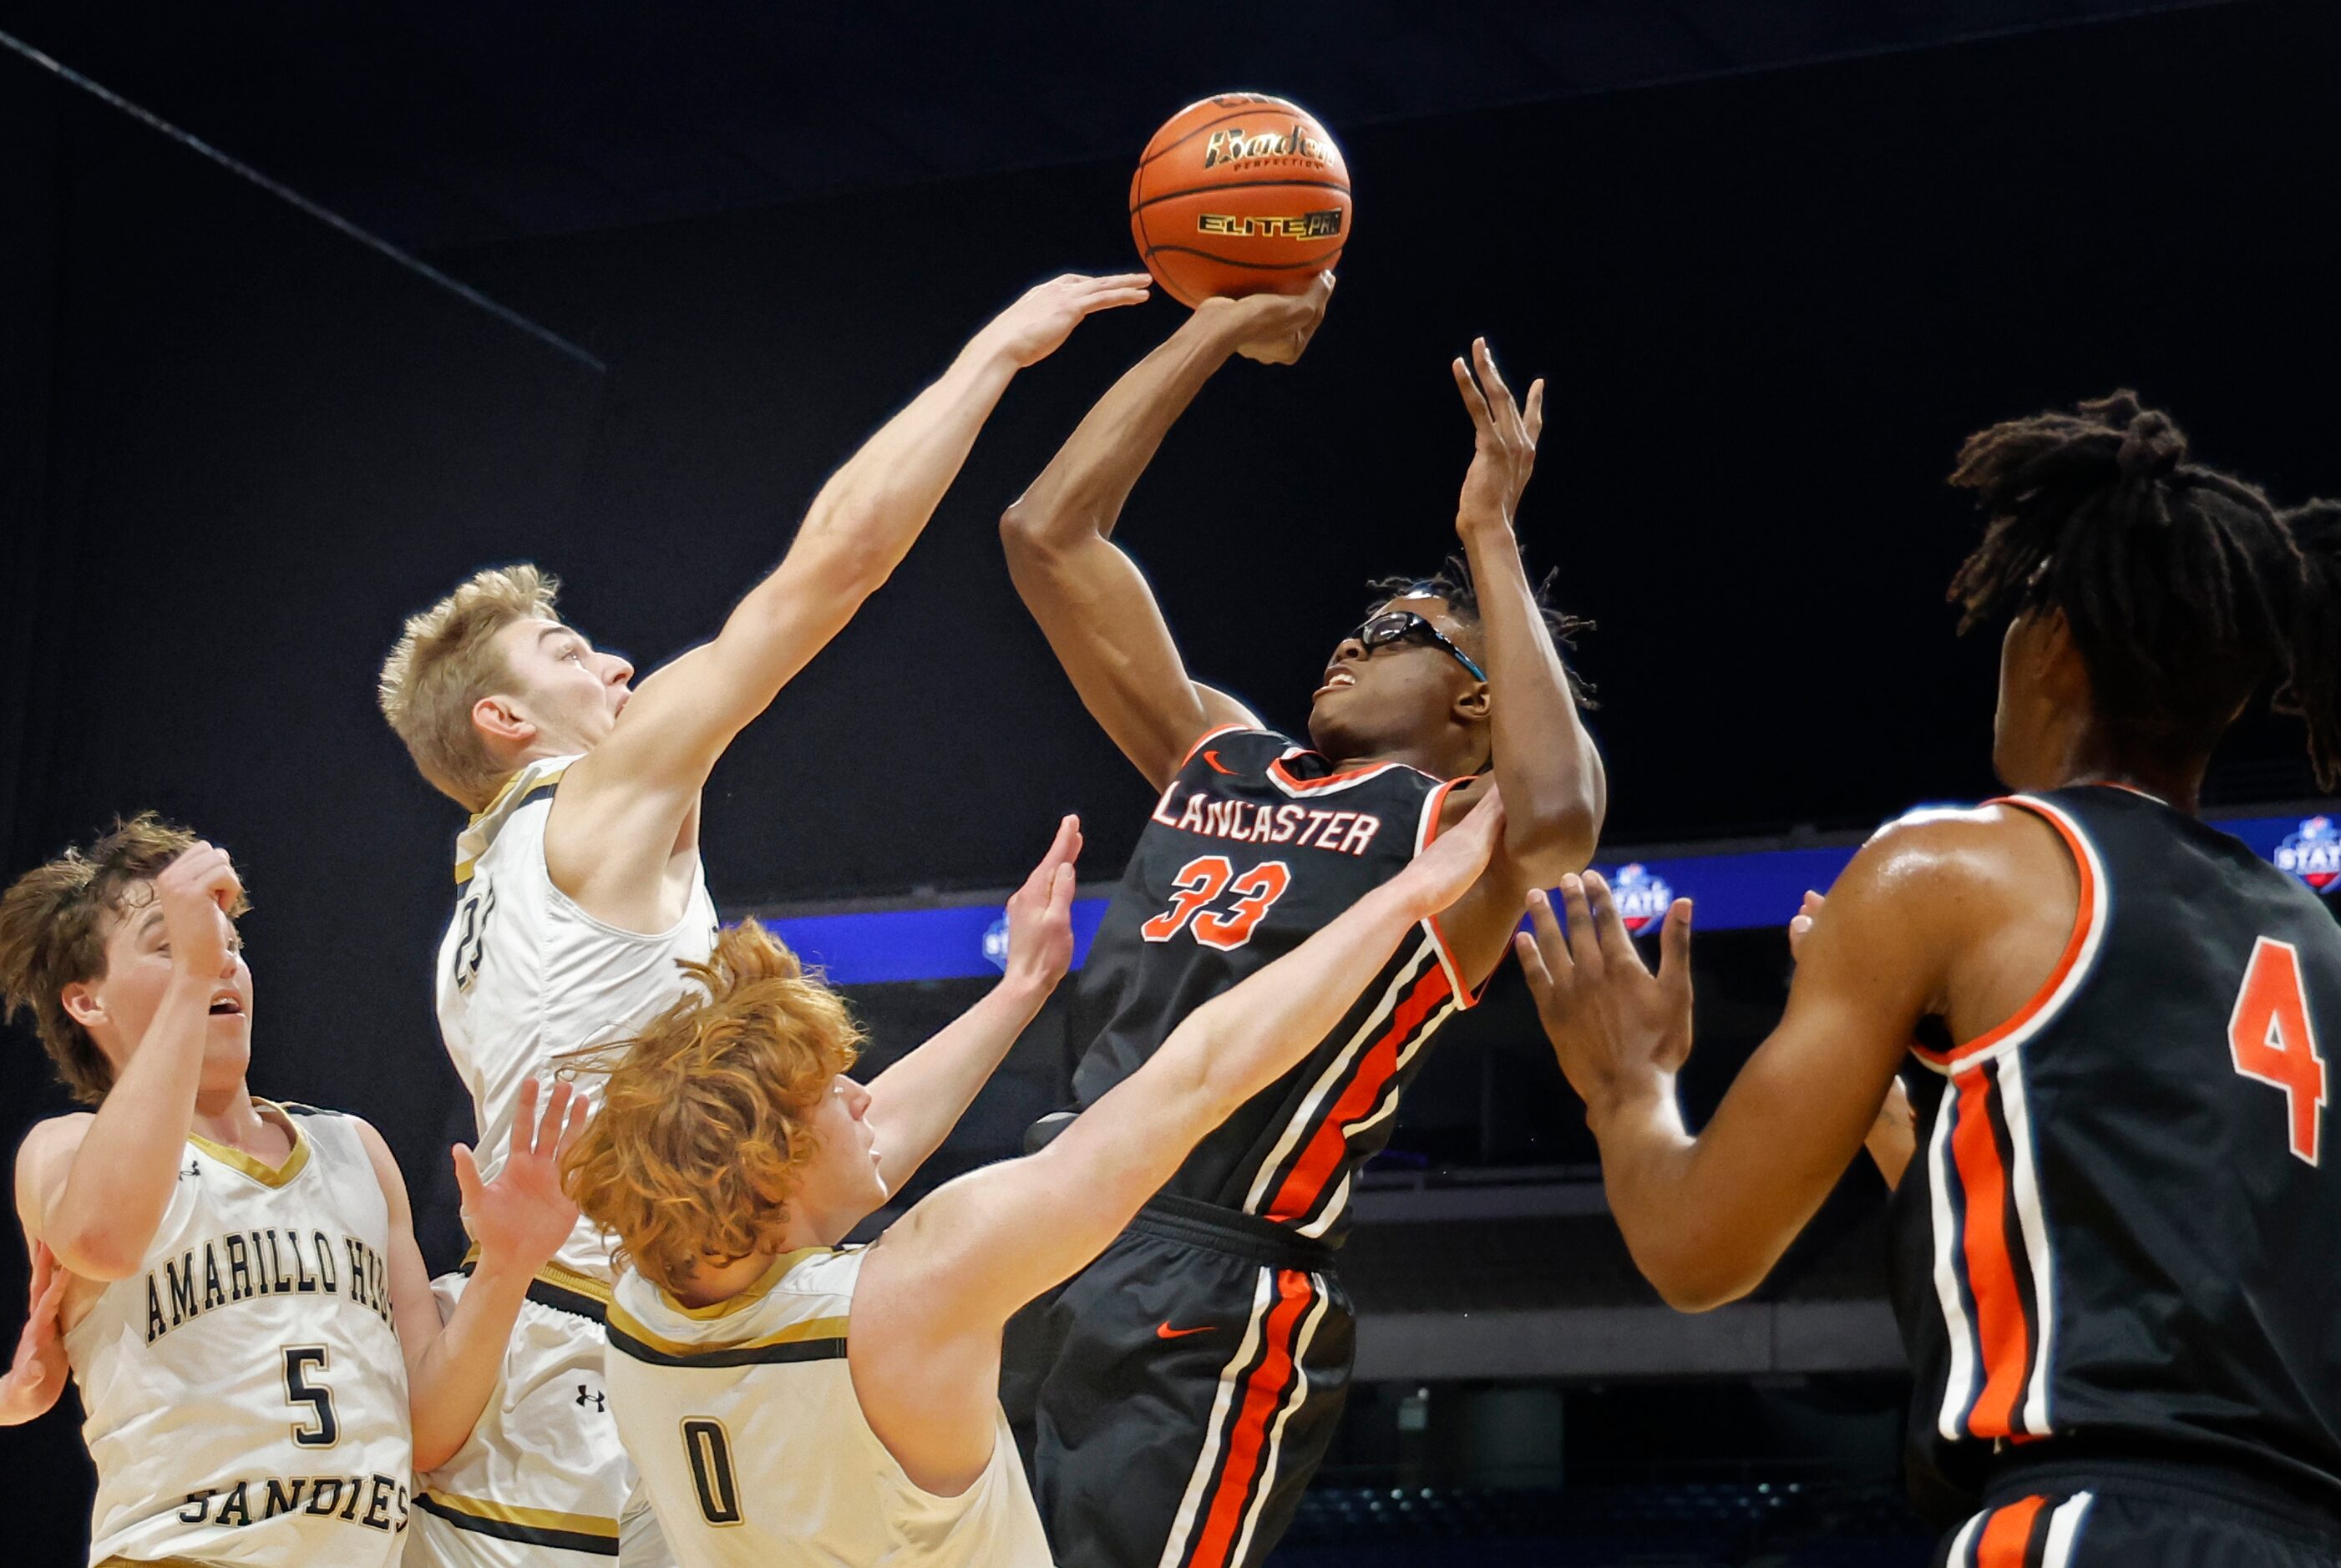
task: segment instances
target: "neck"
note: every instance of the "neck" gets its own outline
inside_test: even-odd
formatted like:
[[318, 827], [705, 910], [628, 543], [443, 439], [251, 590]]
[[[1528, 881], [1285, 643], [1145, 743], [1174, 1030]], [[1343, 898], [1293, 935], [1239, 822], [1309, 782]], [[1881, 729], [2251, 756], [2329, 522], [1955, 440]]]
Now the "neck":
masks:
[[733, 1262], [719, 1264], [702, 1260], [695, 1266], [691, 1278], [672, 1293], [685, 1306], [703, 1307], [731, 1299], [757, 1284], [776, 1259], [790, 1253], [834, 1245], [838, 1237], [825, 1234], [802, 1213], [802, 1205], [792, 1205], [789, 1219], [773, 1243]]
[[197, 1091], [191, 1131], [213, 1142], [248, 1152], [255, 1152], [262, 1145], [280, 1142], [283, 1133], [260, 1114], [244, 1080], [239, 1079], [230, 1089]]
[[2165, 756], [2146, 754], [2101, 731], [2088, 730], [2077, 735], [2067, 748], [2058, 785], [2117, 784], [2142, 791], [2188, 815], [2199, 815], [2199, 797], [2208, 758], [2176, 759]]
[[1430, 742], [1394, 742], [1385, 745], [1367, 745], [1326, 753], [1343, 770], [1388, 763], [1400, 763], [1440, 779], [1469, 778], [1487, 765], [1484, 749], [1443, 739]]

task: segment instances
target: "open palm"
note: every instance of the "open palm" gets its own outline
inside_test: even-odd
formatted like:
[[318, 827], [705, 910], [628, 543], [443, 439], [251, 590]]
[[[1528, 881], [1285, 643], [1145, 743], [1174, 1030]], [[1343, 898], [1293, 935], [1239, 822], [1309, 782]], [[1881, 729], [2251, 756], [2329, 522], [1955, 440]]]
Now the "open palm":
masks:
[[581, 1134], [589, 1113], [586, 1100], [567, 1083], [556, 1084], [538, 1118], [539, 1084], [533, 1078], [523, 1085], [506, 1157], [494, 1179], [483, 1182], [471, 1148], [458, 1144], [453, 1151], [465, 1226], [486, 1258], [532, 1274], [551, 1258], [574, 1228], [579, 1209], [562, 1188], [560, 1160]]

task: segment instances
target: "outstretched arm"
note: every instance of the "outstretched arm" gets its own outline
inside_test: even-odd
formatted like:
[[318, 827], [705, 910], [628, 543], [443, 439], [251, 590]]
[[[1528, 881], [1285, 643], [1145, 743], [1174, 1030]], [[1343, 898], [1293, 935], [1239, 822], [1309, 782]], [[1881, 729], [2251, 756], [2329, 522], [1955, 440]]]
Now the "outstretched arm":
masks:
[[1517, 944], [1545, 1027], [1599, 1142], [1609, 1203], [1638, 1265], [1667, 1301], [1683, 1310], [1704, 1310], [1738, 1298], [1758, 1285], [1865, 1144], [1921, 1016], [1941, 1009], [1955, 954], [1997, 901], [1974, 857], [1961, 853], [1957, 829], [1890, 829], [1858, 854], [1830, 896], [1831, 917], [1806, 935], [1784, 1018], [1740, 1071], [1715, 1116], [1695, 1138], [1685, 1126], [1676, 1093], [1675, 1072], [1690, 1049], [1689, 903], [1679, 899], [1664, 919], [1659, 974], [1646, 970], [1599, 875], [1563, 879], [1566, 934], [1541, 893], [1529, 900], [1535, 933]]
[[1043, 859], [1008, 902], [1009, 960], [1001, 982], [952, 1023], [876, 1077], [868, 1086], [870, 1103], [864, 1114], [875, 1134], [882, 1181], [888, 1194], [897, 1193], [944, 1139], [1069, 969], [1073, 948], [1071, 916], [1081, 838], [1078, 818], [1067, 816]]
[[[1477, 594], [1487, 668], [1492, 782], [1500, 786], [1507, 807], [1506, 837], [1484, 879], [1441, 918], [1441, 928], [1468, 978], [1477, 984], [1501, 961], [1529, 888], [1550, 887], [1590, 860], [1606, 811], [1606, 775], [1522, 562], [1515, 530], [1519, 501], [1532, 471], [1543, 420], [1544, 382], [1531, 382], [1524, 408], [1515, 402], [1484, 339], [1474, 341], [1471, 365], [1459, 358], [1449, 367], [1475, 426], [1475, 452], [1459, 500], [1457, 525]], [[1469, 809], [1479, 784], [1453, 791], [1446, 809], [1451, 813]]]
[[1199, 734], [1221, 724], [1256, 725], [1257, 719], [1230, 697], [1191, 680], [1146, 578], [1111, 539], [1121, 508], [1173, 424], [1214, 372], [1236, 353], [1276, 363], [1297, 360], [1320, 321], [1334, 283], [1326, 273], [1308, 293], [1207, 300], [1170, 338], [1120, 379], [1002, 520], [1001, 532], [1013, 581], [1092, 716], [1157, 790], [1166, 786]]
[[228, 912], [238, 906], [243, 888], [224, 851], [200, 840], [174, 858], [154, 880], [154, 903], [125, 917], [138, 923], [132, 939], [144, 950], [166, 949], [172, 968], [163, 999], [121, 1076], [93, 1116], [60, 1117], [37, 1126], [20, 1149], [17, 1168], [17, 1204], [29, 1237], [47, 1244], [66, 1271], [90, 1280], [125, 1279], [137, 1269], [175, 1191], [178, 1167], [193, 1121], [212, 1001], [234, 976], [236, 937]]
[[467, 1440], [493, 1390], [529, 1283], [573, 1231], [578, 1210], [560, 1188], [559, 1158], [583, 1128], [587, 1107], [566, 1083], [555, 1086], [539, 1122], [537, 1083], [523, 1084], [507, 1158], [493, 1182], [483, 1182], [470, 1148], [458, 1145], [453, 1152], [464, 1221], [480, 1254], [453, 1313], [442, 1323], [426, 1266], [414, 1239], [407, 1190], [394, 1158], [377, 1131], [362, 1122], [358, 1128], [390, 1209], [392, 1254], [388, 1261], [393, 1323], [407, 1365], [415, 1470], [426, 1473], [451, 1459]]
[[655, 913], [662, 875], [702, 786], [730, 741], [845, 624], [899, 564], [932, 513], [1014, 373], [1055, 352], [1085, 316], [1147, 298], [1143, 273], [1100, 277], [1063, 276], [1030, 291], [974, 336], [944, 373], [876, 432], [821, 489], [780, 566], [739, 603], [714, 640], [690, 651], [649, 678], [631, 698], [610, 736], [565, 776], [547, 830], [547, 861], [558, 886], [596, 915], [637, 924], [645, 905]]
[[1290, 954], [1190, 1014], [1142, 1067], [1096, 1102], [1041, 1153], [989, 1166], [941, 1186], [886, 1233], [864, 1263], [854, 1303], [851, 1345], [854, 1386], [874, 1431], [923, 1486], [965, 1484], [991, 1452], [1001, 1325], [1014, 1310], [1096, 1257], [1200, 1142], [1244, 1102], [1306, 1058], [1415, 923], [1449, 903], [1479, 871], [1500, 829], [1500, 804], [1495, 801]]

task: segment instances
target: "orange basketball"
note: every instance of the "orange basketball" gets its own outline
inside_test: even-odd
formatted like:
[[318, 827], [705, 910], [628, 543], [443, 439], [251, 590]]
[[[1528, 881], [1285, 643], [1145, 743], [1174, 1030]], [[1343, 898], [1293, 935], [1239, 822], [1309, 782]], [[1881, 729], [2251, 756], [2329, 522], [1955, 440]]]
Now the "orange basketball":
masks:
[[1167, 292], [1190, 308], [1209, 296], [1301, 292], [1316, 275], [1338, 263], [1349, 235], [1353, 206], [1349, 174], [1340, 152], [1320, 122], [1290, 101], [1257, 94], [1230, 93], [1192, 104], [1172, 117], [1149, 142], [1131, 183], [1130, 206], [1132, 235], [1148, 269]]

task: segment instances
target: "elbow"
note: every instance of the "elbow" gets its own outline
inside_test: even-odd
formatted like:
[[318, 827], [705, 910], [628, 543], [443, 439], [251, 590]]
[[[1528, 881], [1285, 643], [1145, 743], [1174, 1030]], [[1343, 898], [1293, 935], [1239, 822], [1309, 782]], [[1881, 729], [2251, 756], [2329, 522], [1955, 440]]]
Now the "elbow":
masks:
[[1050, 517], [1044, 510], [1034, 505], [1027, 496], [1011, 503], [1001, 516], [1000, 532], [1003, 547], [1011, 561], [1038, 560], [1046, 554], [1052, 537]]
[[1761, 1282], [1762, 1275], [1736, 1266], [1736, 1260], [1719, 1256], [1713, 1248], [1631, 1247], [1636, 1264], [1669, 1307], [1684, 1314], [1703, 1314], [1741, 1300]]
[[1565, 790], [1555, 799], [1517, 814], [1508, 814], [1505, 828], [1505, 852], [1536, 887], [1553, 887], [1565, 876], [1582, 871], [1591, 862], [1601, 827], [1601, 812], [1589, 790]]
[[451, 1461], [461, 1449], [469, 1434], [452, 1442], [435, 1434], [427, 1442], [419, 1421], [415, 1424], [413, 1451], [413, 1468], [418, 1475], [435, 1471]]
[[91, 1226], [44, 1236], [58, 1261], [69, 1273], [92, 1281], [109, 1283], [125, 1279], [137, 1272], [143, 1262], [147, 1242], [124, 1234], [119, 1227]]

